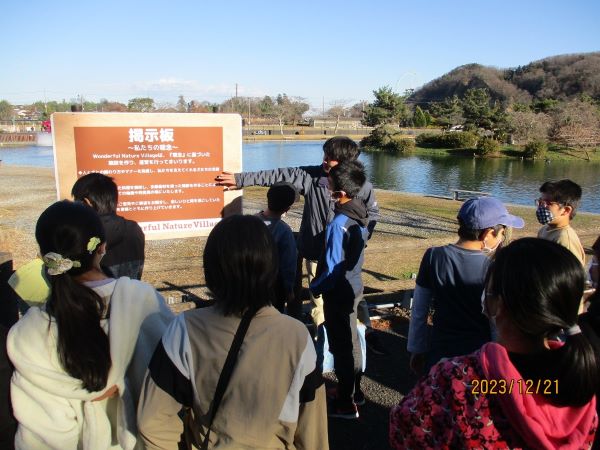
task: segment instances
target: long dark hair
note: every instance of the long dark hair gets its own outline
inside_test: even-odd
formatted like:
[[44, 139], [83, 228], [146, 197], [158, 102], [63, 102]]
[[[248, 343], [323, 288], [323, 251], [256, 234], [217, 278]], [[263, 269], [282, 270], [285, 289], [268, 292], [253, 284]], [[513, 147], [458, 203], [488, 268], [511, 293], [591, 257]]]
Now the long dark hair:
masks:
[[234, 215], [221, 220], [211, 232], [206, 243], [203, 256], [203, 261], [206, 284], [215, 298], [215, 305], [226, 315], [241, 315], [249, 308], [256, 310], [273, 303], [275, 296], [275, 286], [277, 278], [278, 265], [277, 252], [270, 233], [265, 225], [258, 217], [247, 215]]
[[58, 275], [47, 275], [51, 285], [51, 294], [46, 306], [47, 313], [55, 319], [58, 331], [58, 351], [59, 359], [65, 370], [73, 377], [82, 380], [83, 387], [90, 391], [99, 391], [106, 386], [111, 361], [108, 337], [101, 327], [100, 322], [105, 306], [100, 296], [91, 289], [72, 278], [89, 271], [92, 267], [95, 251], [89, 252], [87, 247], [92, 237], [99, 238], [101, 243], [105, 241], [104, 229], [97, 213], [91, 208], [81, 203], [75, 203], [65, 200], [53, 204], [42, 213], [37, 222], [35, 234], [42, 256], [52, 251], [81, 265]]
[[[582, 265], [571, 252], [561, 245], [545, 240], [533, 238], [523, 238], [513, 242], [497, 252], [488, 272], [487, 290], [500, 296], [512, 321], [524, 335], [533, 338], [553, 338], [565, 330], [577, 324], [579, 307], [584, 287], [585, 275]], [[589, 402], [596, 391], [600, 380], [600, 373], [593, 349], [590, 343], [582, 333], [567, 336], [563, 346], [553, 351], [557, 357], [556, 364], [548, 369], [547, 379], [558, 379], [558, 394], [553, 393], [550, 399], [553, 403], [563, 406], [580, 406]]]

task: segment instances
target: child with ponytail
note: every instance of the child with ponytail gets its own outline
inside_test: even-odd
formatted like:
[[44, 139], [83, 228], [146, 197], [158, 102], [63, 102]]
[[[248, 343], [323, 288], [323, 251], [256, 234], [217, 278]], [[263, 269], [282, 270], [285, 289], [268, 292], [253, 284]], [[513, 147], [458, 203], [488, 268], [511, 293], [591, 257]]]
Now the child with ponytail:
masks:
[[11, 390], [15, 417], [19, 423], [15, 443], [15, 448], [90, 449], [133, 449], [137, 442], [135, 413], [144, 373], [151, 355], [172, 315], [161, 296], [148, 284], [125, 277], [113, 280], [102, 271], [99, 263], [106, 251], [105, 234], [99, 217], [93, 209], [81, 203], [62, 201], [52, 205], [43, 212], [36, 225], [36, 237], [51, 289], [50, 297], [42, 308], [32, 307], [10, 331], [7, 345], [9, 356], [15, 367]]
[[591, 345], [577, 324], [579, 306], [585, 284], [585, 275], [581, 264], [571, 252], [559, 244], [540, 239], [523, 238], [498, 251], [488, 271], [482, 302], [483, 312], [497, 325], [498, 342], [487, 343], [474, 353], [440, 361], [390, 413], [390, 442], [393, 449], [410, 448], [505, 448], [588, 449], [593, 442], [598, 422], [595, 393], [600, 382], [599, 365]]

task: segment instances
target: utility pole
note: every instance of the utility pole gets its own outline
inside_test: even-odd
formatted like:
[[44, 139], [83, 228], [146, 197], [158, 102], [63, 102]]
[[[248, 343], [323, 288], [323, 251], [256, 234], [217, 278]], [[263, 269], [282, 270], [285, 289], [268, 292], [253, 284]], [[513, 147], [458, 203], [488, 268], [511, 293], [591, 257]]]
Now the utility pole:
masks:
[[235, 87], [235, 97], [237, 101], [238, 95], [238, 85], [236, 82]]

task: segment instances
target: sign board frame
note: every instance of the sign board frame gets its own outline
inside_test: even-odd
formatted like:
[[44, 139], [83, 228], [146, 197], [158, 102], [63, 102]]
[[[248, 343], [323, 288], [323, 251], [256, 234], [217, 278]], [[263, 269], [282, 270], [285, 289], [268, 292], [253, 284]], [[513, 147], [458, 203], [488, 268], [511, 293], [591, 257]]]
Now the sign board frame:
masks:
[[[86, 156], [90, 148], [94, 148], [94, 142], [84, 141], [82, 136], [102, 136], [103, 127], [107, 133], [124, 132], [152, 130], [174, 130], [178, 136], [178, 128], [188, 136], [187, 142], [194, 142], [194, 148], [220, 147], [210, 143], [222, 138], [221, 149], [213, 148], [203, 153], [191, 153], [179, 145], [180, 155], [192, 156], [212, 153], [220, 163], [221, 155], [213, 154], [222, 150], [222, 168], [213, 163], [209, 169], [213, 172], [197, 173], [206, 180], [201, 186], [211, 193], [212, 210], [220, 209], [220, 214], [212, 214], [211, 218], [202, 217], [202, 203], [191, 206], [182, 204], [177, 214], [199, 214], [199, 217], [185, 220], [172, 220], [168, 218], [176, 213], [162, 210], [159, 215], [165, 220], [142, 222], [131, 215], [140, 217], [144, 212], [127, 212], [134, 207], [124, 206], [123, 190], [119, 192], [119, 215], [137, 220], [144, 231], [148, 240], [206, 236], [221, 217], [242, 213], [242, 190], [224, 191], [222, 187], [208, 186], [221, 171], [240, 172], [242, 168], [242, 132], [241, 115], [235, 114], [160, 113], [55, 113], [51, 116], [53, 140], [55, 177], [58, 200], [71, 198], [71, 187], [82, 174], [93, 171], [101, 172], [100, 167], [106, 168], [107, 160], [99, 160], [97, 170], [85, 163], [88, 170], [82, 171], [78, 164], [78, 150], [81, 165], [82, 155]], [[109, 138], [103, 138], [98, 153], [114, 152], [117, 157], [129, 152], [133, 154], [127, 163], [139, 168], [142, 153], [134, 154], [132, 139], [130, 134], [130, 146], [123, 145], [122, 138], [114, 146]], [[176, 159], [170, 158], [165, 163], [186, 163], [185, 169], [169, 169], [174, 170], [203, 171], [202, 158]], [[161, 175], [155, 170], [145, 178], [155, 186], [167, 186], [159, 184]], [[182, 184], [178, 192], [202, 192], [201, 188], [186, 189], [190, 184]], [[160, 201], [170, 208], [172, 202], [181, 203], [185, 202], [166, 198]], [[202, 141], [209, 134], [213, 139], [203, 146]], [[112, 176], [119, 186], [120, 175], [106, 174]], [[189, 138], [195, 131], [198, 135], [198, 141]], [[170, 174], [171, 183], [176, 175]], [[169, 151], [160, 153], [169, 156]], [[145, 194], [152, 191], [139, 191]], [[154, 217], [158, 214], [155, 210]]]

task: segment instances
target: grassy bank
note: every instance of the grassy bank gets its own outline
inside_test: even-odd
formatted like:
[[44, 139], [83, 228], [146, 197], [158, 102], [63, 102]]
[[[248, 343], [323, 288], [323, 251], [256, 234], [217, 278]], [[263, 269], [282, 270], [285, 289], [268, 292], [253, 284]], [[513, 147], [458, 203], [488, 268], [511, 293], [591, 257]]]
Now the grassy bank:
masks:
[[[597, 149], [590, 150], [587, 154], [582, 151], [577, 151], [554, 146], [550, 146], [543, 159], [550, 161], [587, 161], [587, 155], [589, 155], [589, 161], [595, 162], [600, 160], [600, 151]], [[408, 154], [413, 155], [459, 157], [482, 157], [477, 155], [477, 149], [456, 149], [440, 148], [422, 147], [416, 146], [414, 150]], [[516, 146], [503, 146], [498, 154], [490, 156], [486, 156], [486, 158], [494, 158], [523, 159], [524, 157], [522, 149]], [[381, 150], [373, 147], [366, 147], [363, 151], [372, 152], [385, 152], [385, 150]]]
[[[456, 214], [462, 202], [383, 190], [376, 190], [381, 216], [372, 239], [368, 242], [364, 271], [364, 280], [367, 294], [375, 297], [390, 296], [391, 300], [402, 289], [412, 288], [414, 284], [411, 274], [416, 273], [423, 254], [428, 247], [456, 241]], [[34, 236], [35, 223], [43, 210], [56, 199], [54, 175], [51, 169], [9, 166], [3, 164], [0, 168], [0, 251], [11, 251], [16, 267], [35, 257], [37, 252]], [[205, 238], [189, 238], [147, 242], [144, 279], [163, 291], [165, 295], [181, 295], [182, 289], [199, 296], [205, 295], [202, 265], [202, 254]], [[584, 245], [589, 247], [597, 237], [600, 229], [600, 215], [579, 213], [573, 223]], [[515, 230], [515, 237], [535, 236], [539, 227], [533, 207], [521, 206], [509, 206], [510, 211], [524, 218], [527, 224], [524, 230]], [[244, 204], [246, 213], [255, 213], [264, 207], [266, 202], [266, 188], [254, 187], [244, 190]], [[301, 200], [288, 214], [286, 220], [297, 231], [301, 218], [303, 205]]]

